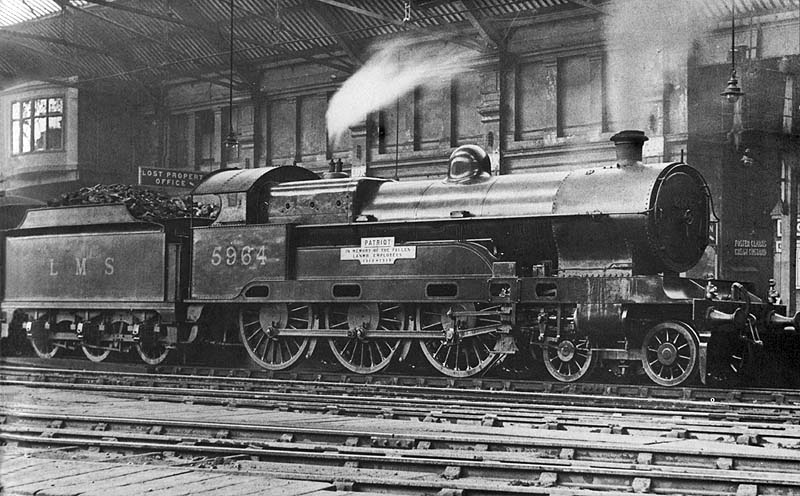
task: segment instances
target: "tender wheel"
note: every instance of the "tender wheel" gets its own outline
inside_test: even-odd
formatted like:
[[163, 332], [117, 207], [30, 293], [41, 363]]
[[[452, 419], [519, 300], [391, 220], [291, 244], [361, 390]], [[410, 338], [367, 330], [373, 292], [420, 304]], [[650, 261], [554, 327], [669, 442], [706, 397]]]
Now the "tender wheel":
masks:
[[358, 303], [360, 304], [335, 305], [325, 310], [328, 329], [347, 329], [351, 337], [329, 339], [329, 346], [337, 360], [348, 370], [361, 374], [377, 373], [388, 366], [400, 347], [402, 339], [380, 339], [380, 332], [403, 330], [407, 328], [407, 316], [402, 306], [397, 304]]
[[650, 329], [645, 336], [642, 346], [642, 359], [643, 369], [654, 383], [664, 386], [677, 386], [688, 380], [696, 370], [698, 361], [698, 344], [693, 331], [684, 323], [671, 321], [660, 323]]
[[311, 329], [313, 324], [313, 314], [310, 306], [301, 304], [280, 304], [276, 303], [258, 306], [246, 307], [239, 312], [239, 323], [240, 339], [252, 360], [262, 367], [269, 370], [282, 370], [292, 366], [303, 357], [309, 346], [309, 337], [287, 336], [281, 336], [278, 329]]
[[551, 376], [560, 382], [574, 382], [582, 378], [591, 370], [593, 362], [593, 355], [591, 345], [588, 337], [570, 339], [562, 339], [557, 342], [553, 339], [546, 341], [542, 351], [544, 365]]
[[166, 359], [169, 354], [170, 350], [165, 344], [161, 342], [155, 334], [155, 330], [152, 326], [155, 321], [150, 321], [147, 325], [140, 326], [139, 341], [136, 343], [135, 348], [140, 358], [146, 363], [150, 365], [159, 365]]
[[149, 365], [159, 365], [166, 359], [170, 351], [164, 344], [156, 342], [154, 343], [142, 343], [140, 342], [136, 344], [136, 350], [142, 360]]
[[[89, 336], [85, 337], [82, 346], [83, 353], [90, 361], [98, 363], [103, 361], [111, 354], [112, 341], [102, 339], [102, 332], [98, 332], [96, 336]], [[113, 335], [120, 335], [124, 333], [128, 324], [122, 321], [116, 321], [108, 326], [108, 330], [104, 332], [109, 332]]]
[[51, 332], [69, 332], [71, 321], [64, 320], [56, 323], [51, 330], [45, 330], [43, 327], [39, 330], [34, 332], [30, 339], [31, 344], [37, 356], [43, 359], [50, 359], [56, 356], [61, 348], [51, 337]]
[[494, 332], [463, 338], [458, 335], [458, 331], [475, 327], [499, 323], [499, 319], [483, 318], [472, 316], [458, 317], [458, 329], [453, 329], [450, 315], [454, 312], [475, 312], [476, 306], [470, 303], [455, 303], [453, 304], [427, 304], [419, 306], [417, 320], [419, 329], [425, 331], [437, 330], [442, 332], [443, 339], [420, 339], [421, 350], [432, 366], [442, 373], [452, 377], [470, 377], [486, 370], [493, 365], [498, 355], [492, 353], [498, 336]]
[[85, 355], [90, 361], [98, 363], [103, 361], [110, 355], [111, 349], [103, 349], [102, 345], [97, 346], [82, 344], [82, 349]]

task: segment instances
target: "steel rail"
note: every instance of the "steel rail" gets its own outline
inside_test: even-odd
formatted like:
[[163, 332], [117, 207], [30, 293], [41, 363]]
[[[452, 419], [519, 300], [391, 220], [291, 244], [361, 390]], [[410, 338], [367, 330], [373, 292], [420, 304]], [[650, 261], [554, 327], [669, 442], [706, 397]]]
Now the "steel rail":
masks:
[[[439, 394], [450, 395], [457, 389], [460, 396], [478, 397], [500, 391], [508, 398], [519, 398], [524, 401], [523, 395], [539, 395], [555, 399], [557, 395], [563, 396], [566, 402], [573, 403], [589, 396], [594, 400], [605, 397], [615, 401], [619, 407], [640, 407], [650, 402], [657, 408], [670, 408], [674, 405], [705, 403], [708, 411], [746, 410], [747, 406], [762, 409], [773, 404], [776, 409], [789, 411], [800, 408], [800, 389], [776, 388], [742, 388], [726, 389], [702, 386], [671, 388], [650, 384], [599, 383], [585, 382], [572, 383], [500, 377], [460, 378], [395, 374], [354, 374], [341, 371], [311, 370], [272, 371], [257, 369], [218, 367], [203, 365], [161, 365], [152, 367], [141, 364], [127, 364], [108, 362], [93, 364], [84, 360], [54, 359], [50, 363], [35, 359], [6, 358], [0, 359], [0, 377], [4, 370], [75, 370], [66, 367], [75, 367], [90, 373], [118, 372], [119, 368], [133, 369], [133, 374], [146, 375], [159, 374], [192, 377], [238, 378], [254, 380], [277, 380], [296, 383], [337, 384], [348, 387], [356, 385], [374, 385], [413, 388], [420, 390], [438, 390]], [[13, 365], [20, 362], [26, 365]], [[526, 399], [537, 399], [530, 396]]]
[[386, 430], [313, 427], [290, 424], [272, 425], [205, 421], [201, 422], [158, 418], [127, 417], [0, 409], [0, 433], [38, 432], [42, 436], [49, 438], [73, 432], [87, 433], [88, 437], [124, 437], [132, 434], [157, 440], [183, 443], [203, 438], [213, 439], [212, 444], [241, 443], [264, 445], [277, 442], [284, 449], [287, 443], [341, 445], [349, 447], [369, 447], [436, 450], [456, 449], [481, 452], [492, 452], [492, 456], [500, 456], [504, 453], [524, 453], [528, 456], [552, 458], [573, 459], [577, 456], [593, 460], [617, 460], [628, 451], [627, 462], [644, 460], [642, 453], [649, 454], [648, 465], [684, 466], [688, 463], [699, 466], [705, 459], [707, 468], [718, 468], [720, 458], [730, 458], [733, 462], [731, 469], [771, 469], [764, 461], [777, 463], [781, 472], [800, 472], [800, 451], [704, 442], [681, 442], [646, 436], [635, 438], [601, 434], [577, 435], [561, 432], [475, 427], [460, 428], [457, 432], [419, 429], [418, 424], [405, 425], [407, 432], [398, 431], [397, 424]]
[[[635, 488], [637, 483], [652, 489], [667, 487], [682, 494], [729, 494], [731, 485], [757, 485], [760, 491], [786, 494], [800, 490], [800, 456], [787, 450], [772, 453], [768, 450], [751, 449], [750, 457], [754, 459], [749, 468], [734, 468], [741, 457], [720, 456], [721, 452], [710, 453], [700, 447], [693, 455], [708, 460], [705, 467], [670, 459], [670, 446], [645, 443], [628, 447], [629, 456], [636, 456], [636, 460], [577, 458], [568, 452], [556, 458], [521, 452], [407, 448], [348, 445], [323, 445], [316, 443], [262, 441], [258, 439], [228, 439], [219, 437], [156, 435], [134, 430], [64, 429], [7, 424], [0, 427], [0, 437], [6, 441], [29, 446], [74, 446], [131, 453], [154, 452], [177, 453], [207, 457], [254, 457], [260, 462], [332, 467], [341, 478], [341, 467], [358, 468], [364, 478], [371, 470], [393, 470], [415, 475], [411, 479], [421, 483], [426, 475], [436, 480], [447, 479], [448, 487], [458, 488], [462, 484], [488, 483], [502, 494], [514, 492], [512, 488], [538, 485], [565, 486], [574, 489], [593, 490]], [[108, 417], [97, 417], [90, 420], [110, 425], [130, 421], [132, 425], [141, 425], [141, 419], [123, 419]], [[194, 423], [194, 428], [208, 431], [234, 427], [223, 423]], [[663, 456], [659, 463], [652, 463], [656, 452]], [[770, 470], [770, 461], [778, 462], [775, 470]], [[736, 455], [737, 450], [727, 450], [724, 455]]]
[[622, 408], [616, 405], [591, 400], [578, 403], [550, 402], [546, 401], [520, 402], [497, 397], [477, 400], [457, 395], [442, 397], [434, 392], [415, 389], [404, 391], [374, 387], [356, 386], [343, 390], [323, 384], [315, 384], [304, 388], [297, 385], [283, 385], [279, 381], [264, 388], [257, 388], [247, 384], [220, 384], [221, 381], [196, 381], [190, 384], [184, 381], [150, 380], [143, 384], [108, 379], [95, 382], [81, 382], [81, 378], [73, 376], [13, 379], [0, 377], [0, 384], [36, 388], [51, 388], [114, 393], [123, 393], [129, 396], [195, 397], [210, 400], [221, 398], [228, 404], [242, 406], [248, 401], [269, 400], [269, 404], [288, 407], [291, 402], [311, 401], [317, 410], [329, 410], [331, 406], [346, 408], [360, 405], [379, 406], [384, 413], [388, 407], [396, 414], [418, 415], [436, 411], [442, 420], [446, 420], [445, 409], [456, 410], [463, 419], [476, 416], [480, 418], [488, 412], [496, 412], [508, 421], [533, 415], [572, 414], [624, 417], [641, 417], [650, 419], [654, 416], [690, 422], [717, 421], [736, 421], [744, 423], [785, 424], [799, 419], [794, 415], [798, 410], [785, 407], [783, 413], [770, 407], [757, 412], [749, 404], [745, 413], [730, 411], [723, 414], [687, 405], [682, 409], [673, 408], [668, 410], [656, 408]]
[[600, 406], [572, 406], [539, 404], [523, 405], [508, 402], [459, 400], [390, 395], [379, 396], [372, 387], [358, 395], [352, 391], [336, 393], [316, 387], [306, 391], [282, 392], [273, 387], [264, 391], [237, 389], [207, 389], [208, 384], [176, 387], [109, 384], [76, 384], [74, 380], [66, 382], [46, 382], [16, 381], [5, 379], [0, 382], [8, 386], [15, 386], [98, 392], [119, 397], [156, 399], [165, 401], [261, 408], [267, 408], [316, 413], [331, 413], [350, 416], [363, 416], [494, 425], [521, 425], [543, 429], [630, 434], [659, 435], [683, 438], [714, 439], [751, 444], [767, 444], [800, 445], [800, 426], [796, 425], [796, 417], [781, 415], [773, 418], [771, 412], [765, 412], [760, 421], [744, 421], [736, 417], [721, 417], [690, 411], [605, 408]]
[[[251, 391], [279, 388], [286, 391], [296, 388], [305, 392], [316, 388], [331, 392], [340, 391], [349, 395], [372, 395], [378, 393], [390, 395], [425, 395], [449, 401], [462, 400], [482, 401], [500, 406], [563, 405], [593, 407], [597, 405], [619, 409], [669, 410], [677, 413], [688, 412], [698, 415], [722, 414], [726, 417], [735, 417], [741, 420], [778, 417], [780, 421], [789, 420], [800, 412], [800, 391], [786, 390], [762, 390], [676, 389], [640, 386], [585, 384], [583, 388], [577, 388], [575, 384], [536, 383], [540, 388], [521, 389], [519, 381], [492, 381], [483, 379], [459, 380], [447, 378], [409, 378], [360, 376], [356, 374], [310, 372], [301, 378], [296, 374], [281, 374], [271, 378], [253, 377], [251, 370], [198, 367], [155, 368], [148, 372], [119, 372], [111, 369], [93, 370], [5, 365], [0, 363], [0, 379], [14, 375], [36, 375], [42, 383], [53, 377], [67, 375], [77, 379], [76, 374], [97, 378], [98, 384], [108, 384], [112, 377], [131, 380], [138, 379], [145, 385], [154, 386], [162, 382], [168, 383], [197, 381], [205, 387], [212, 385], [238, 383], [241, 388]], [[79, 361], [80, 367], [88, 366], [85, 361]], [[671, 395], [661, 395], [667, 390]]]

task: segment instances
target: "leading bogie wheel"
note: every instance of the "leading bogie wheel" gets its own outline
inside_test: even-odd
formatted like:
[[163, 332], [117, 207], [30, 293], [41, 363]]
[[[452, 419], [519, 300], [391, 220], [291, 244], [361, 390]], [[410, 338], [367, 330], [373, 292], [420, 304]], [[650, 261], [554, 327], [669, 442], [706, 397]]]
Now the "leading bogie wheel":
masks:
[[[498, 356], [493, 352], [498, 336], [494, 331], [463, 338], [459, 336], [459, 331], [486, 325], [502, 324], [496, 317], [478, 317], [473, 315], [457, 316], [457, 312], [476, 312], [476, 304], [464, 303], [440, 304], [420, 304], [416, 321], [421, 331], [441, 331], [442, 339], [420, 339], [421, 351], [434, 368], [447, 376], [456, 377], [470, 377], [487, 370], [494, 364]], [[490, 307], [482, 310], [490, 311]]]
[[408, 319], [404, 308], [401, 304], [381, 303], [354, 303], [333, 305], [326, 309], [326, 320], [328, 328], [336, 330], [348, 330], [349, 337], [329, 338], [329, 346], [336, 359], [347, 369], [358, 374], [370, 374], [379, 372], [389, 365], [400, 347], [402, 339], [380, 337], [381, 332], [406, 330]]
[[314, 323], [312, 307], [307, 304], [268, 303], [258, 306], [247, 306], [240, 310], [239, 317], [239, 328], [241, 341], [252, 360], [260, 366], [269, 370], [284, 370], [298, 362], [304, 355], [309, 347], [310, 338], [305, 336], [281, 336], [280, 329], [287, 329], [296, 330], [311, 329]]
[[668, 321], [657, 324], [646, 333], [642, 346], [642, 363], [644, 371], [652, 381], [661, 386], [676, 386], [682, 384], [691, 378], [697, 368], [699, 347], [695, 332], [686, 324], [676, 321]]
[[592, 370], [593, 360], [592, 346], [588, 337], [574, 337], [576, 338], [546, 339], [542, 350], [542, 357], [548, 373], [555, 379], [562, 382], [575, 382], [586, 376]]

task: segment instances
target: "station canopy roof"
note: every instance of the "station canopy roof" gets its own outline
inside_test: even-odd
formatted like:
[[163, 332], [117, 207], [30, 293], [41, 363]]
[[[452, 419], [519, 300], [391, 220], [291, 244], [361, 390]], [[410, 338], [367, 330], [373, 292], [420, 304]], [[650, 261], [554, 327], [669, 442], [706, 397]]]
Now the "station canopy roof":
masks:
[[[171, 85], [199, 81], [229, 87], [232, 81], [235, 90], [247, 90], [258, 84], [260, 71], [283, 65], [308, 62], [328, 67], [346, 77], [364, 63], [365, 50], [374, 39], [408, 33], [422, 38], [443, 39], [490, 53], [502, 46], [512, 29], [567, 16], [606, 13], [610, 0], [233, 0], [233, 78], [230, 72], [231, 0], [0, 0], [0, 89], [21, 80], [35, 80], [95, 90], [142, 102], [157, 101], [159, 93]], [[798, 11], [800, 0], [697, 0], [708, 17], [717, 22], [729, 14], [732, 3], [738, 15], [762, 12]]]

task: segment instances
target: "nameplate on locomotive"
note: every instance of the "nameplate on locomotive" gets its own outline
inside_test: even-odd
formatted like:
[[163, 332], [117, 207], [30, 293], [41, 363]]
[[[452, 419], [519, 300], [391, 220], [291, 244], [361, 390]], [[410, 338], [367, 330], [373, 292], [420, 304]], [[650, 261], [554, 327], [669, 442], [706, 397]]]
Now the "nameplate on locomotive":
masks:
[[416, 259], [416, 246], [395, 246], [395, 237], [370, 237], [361, 239], [361, 246], [357, 248], [340, 248], [340, 260], [358, 260], [361, 265], [394, 264], [397, 259]]

